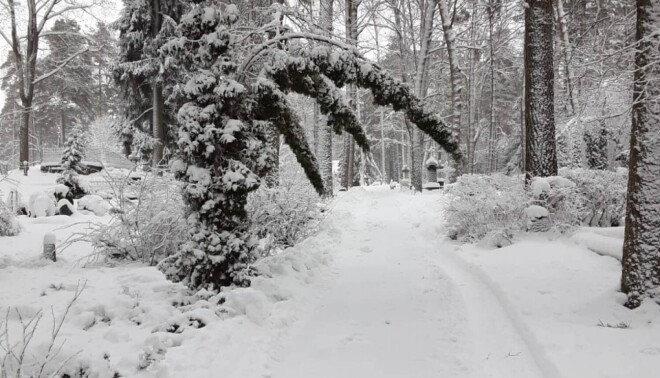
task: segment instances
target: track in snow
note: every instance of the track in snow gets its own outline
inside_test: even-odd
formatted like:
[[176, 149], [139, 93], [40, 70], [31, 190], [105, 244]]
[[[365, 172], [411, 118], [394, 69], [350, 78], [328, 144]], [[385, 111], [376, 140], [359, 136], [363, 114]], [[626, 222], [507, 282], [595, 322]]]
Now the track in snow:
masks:
[[274, 351], [269, 370], [262, 376], [273, 378], [355, 378], [495, 377], [515, 378], [556, 377], [556, 370], [546, 359], [523, 324], [511, 312], [500, 296], [490, 290], [489, 285], [453, 252], [453, 246], [438, 239], [437, 230], [441, 214], [440, 197], [436, 194], [414, 196], [396, 191], [354, 189], [340, 198], [330, 217], [342, 217], [333, 266], [334, 273], [321, 292], [315, 305], [280, 350]]

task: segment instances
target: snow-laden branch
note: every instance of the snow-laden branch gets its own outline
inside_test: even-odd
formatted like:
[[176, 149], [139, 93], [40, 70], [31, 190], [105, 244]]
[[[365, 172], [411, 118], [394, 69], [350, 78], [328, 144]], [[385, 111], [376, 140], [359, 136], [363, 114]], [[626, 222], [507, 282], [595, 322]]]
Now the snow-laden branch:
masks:
[[71, 55], [67, 58], [60, 64], [52, 70], [34, 79], [32, 83], [35, 85], [44, 80], [56, 74], [63, 68], [71, 61], [77, 57], [83, 54], [92, 51], [96, 51], [89, 48], [90, 47], [86, 47]]

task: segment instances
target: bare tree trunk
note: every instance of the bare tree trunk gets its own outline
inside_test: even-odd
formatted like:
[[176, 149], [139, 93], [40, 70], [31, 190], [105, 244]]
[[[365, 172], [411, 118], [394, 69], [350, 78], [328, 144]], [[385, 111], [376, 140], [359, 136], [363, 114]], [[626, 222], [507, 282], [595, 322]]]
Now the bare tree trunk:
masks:
[[660, 37], [657, 33], [660, 28], [660, 4], [655, 0], [637, 0], [637, 15], [636, 38], [638, 44], [636, 50], [633, 94], [632, 126], [629, 167], [628, 191], [622, 266], [621, 290], [628, 295], [626, 306], [630, 308], [637, 308], [645, 298], [657, 298], [660, 294], [660, 214], [658, 210], [658, 199], [660, 195], [660, 144], [656, 141], [660, 130], [660, 114], [657, 103], [660, 99], [660, 67], [657, 63], [660, 56]]
[[[154, 146], [152, 156], [152, 166], [157, 167], [163, 161], [163, 155], [166, 139], [164, 113], [165, 111], [162, 85], [158, 82], [158, 78], [155, 78], [152, 85], [152, 134], [154, 141]], [[153, 4], [152, 9], [152, 33], [154, 37], [160, 32], [161, 25], [160, 0], [152, 0]]]
[[492, 174], [494, 170], [493, 163], [494, 163], [495, 131], [495, 86], [494, 88], [495, 80], [494, 75], [495, 71], [494, 66], [494, 53], [493, 30], [494, 14], [495, 10], [493, 0], [489, 0], [488, 16], [489, 20], [489, 42], [490, 64], [490, 84], [491, 88], [490, 99], [489, 132], [488, 149], [488, 173]]
[[[437, 0], [442, 24], [444, 40], [447, 48], [450, 72], [452, 97], [452, 127], [460, 144], [462, 130], [461, 119], [463, 105], [462, 96], [463, 87], [461, 75], [462, 75], [456, 49], [455, 33], [453, 29], [453, 23], [449, 13], [448, 4], [448, 0]], [[464, 168], [460, 162], [453, 162], [454, 173], [449, 178], [450, 182], [454, 182]]]
[[571, 66], [572, 48], [570, 42], [566, 16], [563, 6], [563, 0], [555, 0], [557, 7], [557, 15], [563, 54], [566, 72], [566, 81], [569, 99], [572, 111], [572, 114], [576, 114], [578, 110], [578, 106], [577, 99], [578, 95], [577, 90], [574, 86], [574, 74]]
[[[358, 31], [357, 25], [358, 7], [360, 3], [360, 0], [345, 0], [346, 20], [346, 36], [348, 43], [354, 46], [357, 46]], [[355, 144], [352, 136], [345, 133], [344, 146], [344, 171], [343, 184], [347, 189], [353, 185]], [[353, 110], [356, 110], [357, 100], [357, 91], [355, 85], [351, 84], [347, 86], [348, 103]]]
[[[325, 122], [319, 124], [318, 133], [319, 142], [318, 143], [318, 159], [323, 180], [325, 193], [326, 196], [331, 196], [333, 193], [333, 177], [332, 166], [333, 154], [332, 150], [333, 132], [331, 127]], [[327, 36], [331, 36], [333, 28], [333, 0], [320, 0], [320, 23], [323, 29], [323, 33]]]
[[[414, 86], [415, 94], [422, 99], [426, 96], [426, 91], [427, 87], [424, 83], [424, 78], [428, 69], [429, 53], [429, 45], [431, 41], [433, 29], [433, 22], [436, 5], [436, 1], [427, 1], [424, 13], [424, 17], [420, 34], [420, 49], [418, 55], [418, 59]], [[410, 132], [412, 148], [411, 149], [411, 183], [416, 191], [422, 191], [422, 183], [423, 161], [422, 161], [424, 150], [425, 135], [417, 130], [415, 126], [411, 124], [411, 132]]]
[[154, 79], [153, 90], [153, 100], [152, 121], [154, 144], [152, 159], [152, 165], [156, 167], [161, 164], [164, 156], [164, 149], [166, 142], [166, 135], [164, 117], [164, 113], [165, 111], [162, 85], [155, 80]]
[[536, 176], [552, 176], [557, 174], [557, 163], [555, 137], [554, 102], [553, 41], [553, 13], [552, 0], [529, 0], [525, 12], [525, 75], [526, 97], [525, 105], [526, 143], [526, 181]]

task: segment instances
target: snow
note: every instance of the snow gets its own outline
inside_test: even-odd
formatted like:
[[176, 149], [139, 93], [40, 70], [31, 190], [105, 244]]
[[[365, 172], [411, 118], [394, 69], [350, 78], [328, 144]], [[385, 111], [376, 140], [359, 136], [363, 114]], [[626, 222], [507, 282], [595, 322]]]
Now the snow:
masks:
[[[76, 243], [67, 248], [60, 248], [69, 236], [85, 230], [86, 222], [109, 222], [110, 217], [79, 213], [71, 217], [19, 218], [23, 231], [17, 237], [0, 237], [0, 319], [9, 305], [26, 317], [45, 309], [46, 315], [35, 336], [30, 353], [43, 347], [51, 332], [50, 306], [59, 318], [79, 284], [86, 287], [74, 304], [62, 328], [63, 358], [79, 352], [71, 369], [82, 367], [93, 377], [112, 377], [115, 372], [129, 377], [217, 377], [243, 378], [350, 377], [496, 377], [519, 378], [552, 377], [656, 377], [660, 347], [660, 310], [649, 300], [633, 311], [622, 306], [625, 296], [618, 292], [621, 263], [602, 251], [620, 251], [623, 236], [621, 228], [583, 228], [569, 238], [538, 233], [513, 240], [513, 244], [498, 249], [459, 245], [445, 239], [442, 219], [446, 200], [443, 191], [418, 193], [390, 190], [386, 184], [341, 192], [329, 206], [318, 232], [294, 247], [259, 261], [255, 266], [261, 273], [248, 288], [229, 288], [217, 294], [202, 291], [191, 297], [182, 285], [168, 282], [156, 268], [138, 264], [106, 265], [85, 263], [93, 248], [85, 243]], [[27, 178], [17, 176], [22, 193], [36, 193], [54, 185], [56, 175], [32, 172]], [[56, 237], [58, 262], [40, 259], [43, 240], [48, 232]], [[10, 332], [18, 338], [18, 318], [12, 313], [8, 322]]]
[[86, 195], [77, 201], [78, 209], [81, 210], [87, 210], [92, 212], [98, 216], [103, 216], [107, 214], [109, 210], [109, 205], [100, 195]]
[[27, 209], [28, 213], [31, 217], [42, 217], [51, 216], [55, 214], [55, 201], [54, 197], [44, 190], [43, 192], [35, 192], [30, 195]]
[[532, 192], [535, 197], [538, 198], [543, 194], [548, 194], [551, 190], [551, 186], [547, 178], [543, 177], [535, 177], [531, 183]]
[[536, 205], [532, 205], [524, 209], [524, 211], [527, 217], [532, 219], [537, 218], [541, 218], [546, 217], [550, 214], [549, 213], [547, 209], [541, 206]]

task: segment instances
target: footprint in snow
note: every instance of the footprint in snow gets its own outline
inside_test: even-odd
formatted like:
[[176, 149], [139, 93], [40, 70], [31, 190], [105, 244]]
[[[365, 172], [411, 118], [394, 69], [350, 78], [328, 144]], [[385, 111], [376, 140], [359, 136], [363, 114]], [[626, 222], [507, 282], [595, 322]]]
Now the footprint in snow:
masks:
[[364, 253], [369, 253], [373, 252], [373, 249], [371, 247], [367, 246], [362, 246], [364, 247], [359, 248], [360, 251]]
[[649, 347], [641, 350], [640, 351], [641, 353], [649, 355], [660, 355], [660, 348]]

